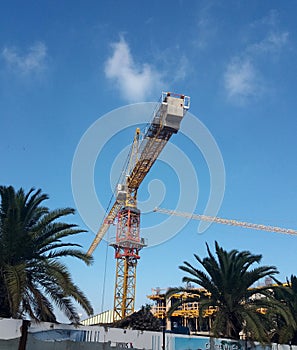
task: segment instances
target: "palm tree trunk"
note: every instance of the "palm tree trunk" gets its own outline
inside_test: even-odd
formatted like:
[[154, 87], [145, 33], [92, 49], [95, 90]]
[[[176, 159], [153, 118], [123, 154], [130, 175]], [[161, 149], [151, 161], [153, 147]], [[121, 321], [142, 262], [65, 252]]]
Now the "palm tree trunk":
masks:
[[26, 320], [23, 320], [21, 328], [21, 336], [20, 338], [18, 350], [26, 350], [27, 339], [28, 333], [28, 329], [30, 325], [30, 321]]

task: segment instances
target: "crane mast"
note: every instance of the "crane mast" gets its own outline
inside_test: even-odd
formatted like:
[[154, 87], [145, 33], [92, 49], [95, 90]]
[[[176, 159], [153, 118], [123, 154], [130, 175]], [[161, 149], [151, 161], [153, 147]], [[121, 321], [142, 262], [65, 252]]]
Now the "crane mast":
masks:
[[146, 244], [144, 239], [140, 237], [140, 211], [137, 207], [137, 192], [140, 185], [150, 170], [168, 141], [172, 135], [178, 132], [182, 120], [189, 107], [191, 99], [187, 96], [168, 93], [162, 93], [162, 99], [160, 104], [154, 113], [153, 118], [146, 131], [141, 142], [140, 139], [140, 131], [137, 127], [131, 149], [129, 161], [123, 182], [117, 185], [117, 191], [115, 201], [109, 212], [106, 216], [98, 232], [87, 253], [91, 255], [104, 236], [110, 226], [115, 220], [117, 221], [115, 241], [110, 244], [115, 250], [116, 268], [116, 277], [114, 295], [114, 320], [122, 319], [134, 311], [136, 279], [136, 271], [137, 263], [140, 257], [139, 252]]

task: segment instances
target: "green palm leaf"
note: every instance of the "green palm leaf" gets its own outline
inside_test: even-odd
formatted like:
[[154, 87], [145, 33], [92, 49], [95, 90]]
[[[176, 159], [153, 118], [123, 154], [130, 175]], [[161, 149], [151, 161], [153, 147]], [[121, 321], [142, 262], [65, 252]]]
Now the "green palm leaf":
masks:
[[[247, 251], [238, 251], [234, 249], [228, 252], [221, 247], [215, 241], [215, 256], [211, 251], [207, 243], [206, 246], [208, 256], [201, 258], [194, 253], [194, 257], [199, 266], [202, 270], [186, 261], [179, 268], [189, 275], [183, 277], [183, 282], [194, 284], [203, 289], [197, 290], [188, 290], [183, 288], [173, 289], [168, 293], [167, 297], [178, 292], [187, 292], [198, 293], [199, 311], [200, 318], [209, 307], [213, 307], [216, 309], [211, 327], [211, 331], [214, 336], [239, 339], [241, 331], [246, 333], [251, 339], [263, 342], [269, 342], [271, 338], [271, 329], [273, 329], [273, 317], [270, 315], [283, 315], [285, 324], [292, 323], [292, 317], [287, 316], [287, 309], [285, 305], [274, 298], [271, 287], [253, 288], [254, 284], [261, 279], [278, 273], [276, 267], [272, 266], [263, 266], [253, 267], [253, 265], [261, 262], [261, 255], [254, 255]], [[173, 304], [169, 313], [170, 314], [183, 303], [188, 301], [185, 299], [180, 299], [177, 303]], [[262, 309], [267, 311], [264, 314], [258, 311]]]
[[61, 260], [67, 257], [74, 257], [89, 265], [93, 259], [78, 248], [82, 248], [79, 244], [67, 242], [65, 239], [83, 232], [77, 225], [58, 221], [64, 217], [74, 213], [73, 208], [67, 208], [51, 210], [42, 204], [49, 197], [40, 190], [31, 189], [26, 193], [22, 188], [17, 191], [11, 186], [0, 186], [0, 317], [15, 317], [20, 318], [28, 316], [32, 319], [55, 322], [54, 307], [60, 308], [70, 320], [75, 323], [80, 322], [74, 302], [79, 305], [90, 315], [93, 311], [89, 301], [84, 294], [73, 281], [70, 272]]

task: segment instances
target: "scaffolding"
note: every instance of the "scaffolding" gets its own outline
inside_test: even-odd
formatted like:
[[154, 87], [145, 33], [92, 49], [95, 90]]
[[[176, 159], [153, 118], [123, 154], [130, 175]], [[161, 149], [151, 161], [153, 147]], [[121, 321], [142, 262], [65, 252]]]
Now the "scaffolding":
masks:
[[[193, 292], [181, 292], [172, 294], [170, 297], [166, 298], [166, 292], [161, 292], [161, 290], [157, 288], [158, 289], [152, 289], [153, 294], [146, 296], [156, 304], [152, 306], [151, 311], [155, 317], [162, 319], [166, 318], [166, 329], [171, 330], [177, 327], [189, 327], [191, 334], [205, 334], [205, 332], [209, 332], [211, 327], [213, 316], [216, 311], [216, 307], [210, 307], [204, 311], [202, 315], [199, 314], [199, 301], [197, 301], [201, 293], [207, 296], [211, 295], [207, 291], [201, 288], [197, 289], [193, 289]], [[167, 317], [170, 306], [179, 301], [182, 303], [171, 313], [170, 317]]]

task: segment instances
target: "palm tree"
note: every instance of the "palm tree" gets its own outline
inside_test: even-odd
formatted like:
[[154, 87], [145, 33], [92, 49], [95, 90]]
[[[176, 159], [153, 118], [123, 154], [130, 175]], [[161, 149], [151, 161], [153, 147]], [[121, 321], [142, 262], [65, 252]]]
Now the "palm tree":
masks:
[[22, 188], [17, 191], [11, 186], [0, 186], [0, 317], [7, 317], [20, 318], [29, 317], [35, 320], [55, 322], [54, 306], [58, 308], [74, 323], [79, 323], [79, 317], [74, 302], [78, 303], [90, 316], [93, 312], [90, 303], [84, 294], [72, 280], [69, 270], [60, 258], [72, 256], [89, 265], [93, 260], [79, 249], [80, 245], [72, 243], [67, 243], [64, 239], [85, 231], [72, 224], [61, 222], [60, 218], [74, 213], [74, 209], [68, 208], [50, 210], [42, 204], [49, 197], [40, 190], [31, 189], [26, 194]]
[[[264, 342], [269, 341], [270, 321], [268, 316], [264, 313], [259, 312], [260, 309], [265, 310], [269, 309], [275, 312], [283, 313], [287, 321], [283, 306], [272, 298], [270, 287], [252, 288], [253, 284], [266, 276], [270, 276], [278, 273], [276, 267], [272, 266], [262, 266], [251, 268], [254, 263], [259, 263], [262, 257], [261, 255], [253, 255], [248, 251], [244, 251], [240, 252], [234, 249], [228, 252], [222, 248], [215, 241], [215, 250], [217, 258], [212, 254], [207, 243], [208, 257], [201, 259], [198, 255], [194, 254], [195, 259], [203, 267], [205, 271], [196, 268], [188, 262], [184, 262], [180, 269], [190, 274], [190, 276], [183, 277], [183, 282], [197, 285], [203, 288], [204, 292], [198, 291], [199, 313], [201, 316], [210, 306], [216, 309], [211, 329], [214, 336], [219, 337], [225, 337], [235, 339], [239, 339], [242, 331], [252, 339]], [[169, 290], [168, 296], [179, 291], [183, 291], [193, 293], [193, 289], [188, 289], [180, 288]], [[176, 303], [172, 308], [171, 312], [177, 307]], [[188, 302], [186, 299], [180, 302]]]
[[274, 337], [274, 341], [282, 343], [290, 343], [294, 345], [297, 345], [297, 290], [297, 278], [295, 275], [291, 275], [290, 279], [287, 278], [286, 284], [282, 284], [282, 283], [276, 280], [278, 287], [274, 289], [274, 294], [276, 299], [282, 302], [287, 306], [289, 315], [293, 318], [294, 322], [287, 323], [285, 319], [279, 315], [274, 318], [276, 326]]

